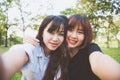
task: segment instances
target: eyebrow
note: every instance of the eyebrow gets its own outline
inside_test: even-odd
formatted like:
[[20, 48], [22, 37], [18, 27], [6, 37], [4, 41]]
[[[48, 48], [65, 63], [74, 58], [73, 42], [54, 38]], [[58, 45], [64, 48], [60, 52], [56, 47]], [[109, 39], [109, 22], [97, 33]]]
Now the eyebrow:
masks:
[[82, 30], [83, 32], [83, 29], [79, 29], [77, 30]]

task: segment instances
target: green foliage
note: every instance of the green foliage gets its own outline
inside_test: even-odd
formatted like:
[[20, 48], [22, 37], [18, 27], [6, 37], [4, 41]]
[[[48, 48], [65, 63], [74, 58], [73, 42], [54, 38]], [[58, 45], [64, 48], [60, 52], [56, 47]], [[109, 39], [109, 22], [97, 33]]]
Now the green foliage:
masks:
[[15, 36], [9, 40], [14, 44], [21, 44], [22, 42], [22, 38], [17, 36]]
[[16, 73], [14, 77], [13, 76], [12, 80], [21, 80], [21, 74], [20, 73]]
[[11, 3], [13, 1], [11, 0], [7, 0], [7, 2]]
[[[120, 17], [119, 14], [120, 16], [120, 0], [110, 0], [112, 1], [106, 0], [77, 0], [77, 3], [75, 8], [69, 8], [63, 11], [61, 11], [61, 14], [69, 15], [74, 14], [83, 14], [87, 16], [90, 20], [93, 30], [95, 40], [97, 39], [98, 35], [98, 34], [102, 34], [98, 36], [103, 36], [107, 38], [107, 43], [109, 48], [109, 42], [111, 38], [115, 38], [112, 36], [116, 36], [116, 35], [120, 30], [120, 26], [117, 24], [115, 24], [113, 18], [114, 20], [114, 15], [118, 15]], [[105, 32], [100, 32], [100, 29], [103, 28], [105, 29]], [[120, 18], [118, 19], [120, 20]], [[107, 26], [106, 24], [107, 22]]]
[[74, 13], [75, 15], [76, 11], [76, 10], [72, 8], [68, 8], [64, 11], [62, 11], [59, 13], [66, 15], [68, 15], [69, 13], [69, 15]]

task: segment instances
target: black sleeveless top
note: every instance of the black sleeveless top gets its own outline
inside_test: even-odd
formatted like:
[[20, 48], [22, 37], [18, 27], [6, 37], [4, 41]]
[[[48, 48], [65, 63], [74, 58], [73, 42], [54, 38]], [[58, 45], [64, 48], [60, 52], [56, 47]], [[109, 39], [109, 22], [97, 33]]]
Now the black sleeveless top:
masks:
[[71, 59], [68, 66], [69, 79], [72, 80], [100, 80], [92, 71], [90, 66], [89, 59], [89, 55], [94, 51], [101, 51], [98, 45], [94, 43], [89, 44], [86, 48], [85, 48], [81, 50], [79, 50], [77, 54], [72, 58]]

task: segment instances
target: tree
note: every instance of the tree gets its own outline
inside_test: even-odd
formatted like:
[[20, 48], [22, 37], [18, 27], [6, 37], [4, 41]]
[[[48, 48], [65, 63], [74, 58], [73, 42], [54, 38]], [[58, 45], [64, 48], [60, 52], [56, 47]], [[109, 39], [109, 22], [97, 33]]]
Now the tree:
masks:
[[26, 7], [30, 4], [25, 4], [25, 2], [23, 2], [20, 0], [14, 0], [14, 1], [16, 4], [18, 8], [18, 9], [20, 12], [21, 21], [22, 25], [22, 28], [23, 34], [24, 32], [27, 27], [25, 24], [26, 22], [26, 16], [32, 15], [31, 14], [31, 12], [27, 11], [25, 11], [25, 7]]
[[[5, 47], [9, 46], [7, 44], [7, 32], [9, 27], [8, 24], [8, 10], [11, 6], [12, 0], [3, 0], [3, 2], [0, 2], [1, 7], [0, 8], [1, 16], [0, 14], [1, 19], [1, 23], [0, 24], [3, 28], [0, 28], [4, 30], [3, 31], [5, 31]], [[2, 35], [2, 31], [0, 32]]]
[[[110, 0], [112, 1], [106, 0], [78, 0], [75, 8], [71, 8], [70, 10], [70, 8], [63, 11], [60, 13], [69, 15], [72, 14], [77, 14], [75, 13], [79, 14], [83, 14], [87, 16], [90, 20], [92, 25], [95, 36], [96, 38], [97, 36], [96, 34], [98, 33], [99, 29], [103, 27], [103, 26], [100, 25], [107, 22], [105, 21], [107, 21], [109, 25], [104, 27], [107, 27], [105, 28], [107, 32], [107, 46], [109, 49], [109, 42], [111, 37], [110, 37], [110, 33], [112, 33], [112, 35], [115, 29], [115, 27], [119, 27], [117, 26], [113, 26], [114, 24], [113, 20], [113, 16], [117, 14], [120, 14], [120, 0]], [[100, 20], [102, 21], [99, 21]]]

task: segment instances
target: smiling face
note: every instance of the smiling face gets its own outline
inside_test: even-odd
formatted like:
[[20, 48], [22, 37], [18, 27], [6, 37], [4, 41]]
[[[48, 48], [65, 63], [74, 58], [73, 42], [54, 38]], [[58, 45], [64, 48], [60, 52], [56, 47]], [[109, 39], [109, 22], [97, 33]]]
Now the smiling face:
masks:
[[78, 49], [82, 49], [86, 47], [89, 43], [91, 43], [93, 37], [92, 33], [92, 29], [88, 18], [86, 16], [78, 14], [73, 14], [75, 15], [71, 15], [68, 19], [68, 23], [69, 27], [67, 35], [67, 41], [70, 49], [71, 48], [76, 48], [77, 46]]
[[64, 26], [61, 24], [59, 28], [58, 28], [54, 31], [53, 32], [49, 32], [49, 29], [52, 23], [51, 21], [44, 30], [43, 33], [43, 40], [45, 47], [46, 48], [50, 51], [56, 50], [62, 43], [64, 40]]
[[83, 42], [85, 35], [84, 37], [84, 33], [83, 30], [81, 26], [74, 26], [76, 27], [69, 28], [68, 32], [67, 33], [67, 40], [69, 48], [75, 48], [80, 46]]

